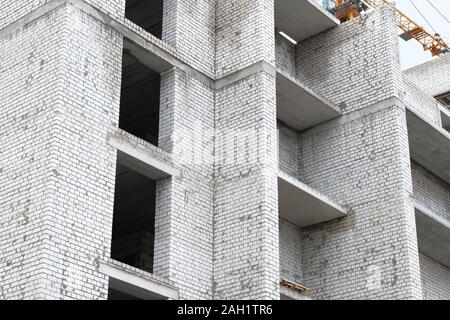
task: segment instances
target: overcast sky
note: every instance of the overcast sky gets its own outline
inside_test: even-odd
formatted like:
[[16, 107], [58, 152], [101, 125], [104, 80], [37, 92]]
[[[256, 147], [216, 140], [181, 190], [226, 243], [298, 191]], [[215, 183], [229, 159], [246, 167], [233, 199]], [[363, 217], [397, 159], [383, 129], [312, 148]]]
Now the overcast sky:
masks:
[[[430, 23], [435, 30], [442, 36], [448, 45], [450, 45], [450, 25], [426, 0], [396, 0], [397, 7], [423, 26], [427, 30], [431, 33], [434, 33], [430, 27], [417, 11], [411, 3], [412, 1]], [[432, 59], [430, 51], [424, 52], [421, 45], [417, 41], [413, 40], [406, 42], [400, 39], [400, 43], [402, 68], [405, 69], [430, 60]], [[431, 3], [441, 11], [448, 20], [450, 20], [450, 0], [430, 0]]]

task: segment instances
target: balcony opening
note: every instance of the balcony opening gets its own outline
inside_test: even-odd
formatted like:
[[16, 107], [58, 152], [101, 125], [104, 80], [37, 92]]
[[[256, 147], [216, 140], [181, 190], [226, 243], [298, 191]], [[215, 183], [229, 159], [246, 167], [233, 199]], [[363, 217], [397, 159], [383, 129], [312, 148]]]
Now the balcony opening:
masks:
[[162, 31], [163, 9], [163, 0], [126, 0], [126, 10], [125, 14], [126, 18], [130, 20], [147, 31], [152, 34], [156, 37], [160, 39], [162, 38]]
[[114, 206], [111, 257], [113, 259], [123, 263], [150, 273], [153, 273], [154, 243], [155, 205], [156, 189], [156, 182], [118, 163], [116, 175], [116, 185]]
[[144, 65], [136, 58], [125, 50], [123, 54], [121, 95], [120, 110], [119, 127], [124, 130], [156, 146], [158, 145], [159, 125], [160, 89], [161, 78], [160, 74], [150, 69]]

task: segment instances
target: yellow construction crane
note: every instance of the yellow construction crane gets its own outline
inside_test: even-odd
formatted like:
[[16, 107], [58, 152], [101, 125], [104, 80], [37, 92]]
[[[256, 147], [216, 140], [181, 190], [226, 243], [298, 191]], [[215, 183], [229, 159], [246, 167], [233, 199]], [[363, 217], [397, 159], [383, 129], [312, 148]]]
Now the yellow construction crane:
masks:
[[362, 11], [365, 10], [363, 1], [353, 0], [335, 0], [335, 7], [333, 11], [333, 12], [338, 20], [339, 19], [341, 22], [345, 22], [353, 19], [359, 16]]
[[[433, 35], [401, 11], [396, 8], [397, 25], [404, 33], [400, 36], [407, 41], [411, 39], [414, 39], [420, 43], [425, 51], [430, 51], [433, 56], [437, 56], [441, 54], [449, 51], [449, 47], [438, 34]], [[373, 7], [378, 8], [391, 3], [391, 0], [335, 0], [336, 5], [333, 11], [336, 17], [342, 22], [348, 21], [358, 17], [361, 13], [369, 8], [368, 4]]]

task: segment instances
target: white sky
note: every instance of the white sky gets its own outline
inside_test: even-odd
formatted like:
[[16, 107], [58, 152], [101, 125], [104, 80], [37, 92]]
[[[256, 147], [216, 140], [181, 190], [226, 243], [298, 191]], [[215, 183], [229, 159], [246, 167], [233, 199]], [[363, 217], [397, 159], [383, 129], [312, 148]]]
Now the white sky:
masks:
[[[430, 27], [417, 11], [411, 3], [412, 1], [430, 23], [437, 33], [439, 33], [444, 39], [449, 46], [450, 44], [450, 24], [425, 0], [396, 0], [397, 7], [421, 25], [432, 34], [433, 32]], [[413, 39], [407, 42], [400, 39], [400, 47], [402, 68], [405, 69], [433, 59], [430, 52], [424, 52], [421, 45]], [[444, 15], [450, 21], [450, 0], [430, 0]]]

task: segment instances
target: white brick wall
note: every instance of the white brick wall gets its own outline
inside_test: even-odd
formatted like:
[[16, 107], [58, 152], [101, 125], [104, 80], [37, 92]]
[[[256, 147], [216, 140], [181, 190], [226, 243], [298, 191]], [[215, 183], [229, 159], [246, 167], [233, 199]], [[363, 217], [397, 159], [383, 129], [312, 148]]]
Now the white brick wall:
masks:
[[280, 267], [280, 277], [299, 284], [303, 284], [302, 255], [302, 246], [301, 229], [287, 221], [280, 219], [279, 225]]
[[435, 96], [439, 94], [445, 93], [450, 91], [450, 83], [448, 80], [450, 77], [450, 54], [446, 54], [428, 62], [404, 71], [405, 76], [412, 82], [430, 95]]
[[296, 62], [298, 79], [321, 96], [348, 112], [363, 108], [390, 97], [402, 95], [402, 76], [400, 68], [398, 41], [394, 11], [394, 6], [387, 6], [381, 9], [371, 12], [365, 16], [346, 23], [340, 26], [307, 39], [297, 44]]
[[412, 191], [405, 111], [400, 108], [393, 106], [383, 110], [335, 127], [326, 128], [300, 134], [300, 179], [340, 203], [347, 205], [353, 211], [346, 218], [303, 229], [302, 234], [304, 285], [312, 289], [311, 294], [314, 298], [325, 299], [343, 298], [348, 299], [386, 298], [394, 299], [421, 298], [421, 292], [413, 202], [409, 197]]
[[[279, 299], [279, 278], [287, 278], [311, 288], [311, 296], [318, 299], [357, 298], [411, 299], [424, 298], [449, 297], [448, 269], [425, 257], [418, 254], [412, 193], [416, 200], [441, 216], [449, 218], [449, 187], [415, 164], [411, 172], [405, 110], [394, 103], [381, 110], [373, 107], [375, 103], [397, 96], [439, 124], [440, 119], [429, 96], [410, 85], [411, 71], [404, 89], [398, 54], [398, 42], [392, 6], [305, 40], [296, 47], [274, 32], [274, 2], [269, 0], [165, 0], [163, 41], [159, 41], [123, 18], [125, 1], [86, 0], [160, 48], [211, 78], [218, 78], [263, 60], [298, 78], [320, 95], [350, 112], [362, 111], [300, 133], [276, 122], [276, 84], [274, 75], [267, 71], [258, 71], [215, 90], [195, 76], [175, 68], [162, 75], [159, 145], [181, 172], [180, 176], [163, 180], [157, 184], [154, 272], [177, 286], [181, 299]], [[98, 259], [108, 259], [110, 249], [116, 153], [106, 142], [109, 134], [117, 129], [119, 108], [122, 50], [122, 36], [77, 7], [81, 0], [6, 1], [0, 9], [0, 42], [0, 128], [0, 298], [106, 299], [108, 279], [97, 271]], [[353, 210], [348, 217], [302, 229], [278, 218], [277, 172], [279, 168]], [[10, 34], [2, 28], [46, 3], [61, 3], [60, 7], [31, 21]]]
[[404, 89], [404, 101], [410, 109], [416, 112], [421, 114], [427, 118], [432, 122], [438, 126], [442, 126], [441, 115], [437, 100], [423, 91], [412, 82], [406, 77], [403, 77]]
[[[59, 80], [54, 75], [61, 69], [60, 50], [57, 39], [61, 38], [62, 9], [31, 23], [27, 28], [16, 31], [14, 35], [2, 35], [0, 39], [0, 105], [3, 111], [0, 117], [0, 209], [0, 225], [2, 229], [0, 236], [0, 266], [1, 274], [0, 299], [44, 298], [44, 271], [39, 265], [43, 259], [42, 244], [50, 236], [43, 234], [50, 200], [44, 200], [49, 197], [51, 192], [49, 188], [52, 168], [49, 161], [52, 130], [47, 124], [54, 122], [55, 104], [59, 102], [56, 93]], [[45, 98], [37, 99], [35, 95], [40, 95]], [[21, 190], [26, 190], [27, 195], [22, 194]]]
[[164, 0], [164, 7], [163, 30], [163, 40], [175, 47], [182, 56], [186, 57], [186, 60], [194, 67], [213, 78], [215, 74], [215, 40], [216, 4], [216, 0]]
[[450, 300], [450, 269], [447, 267], [420, 253], [420, 262], [422, 283], [424, 299], [429, 300]]
[[[261, 72], [216, 91], [216, 139], [228, 143], [216, 143], [217, 162], [215, 174], [216, 178], [215, 210], [214, 219], [215, 226], [214, 231], [214, 282], [216, 299], [279, 299], [279, 264], [277, 181], [277, 148], [275, 90], [275, 81], [274, 76]], [[239, 141], [243, 135], [247, 137], [247, 141]], [[245, 156], [239, 151], [245, 149]]]
[[[3, 18], [0, 22], [0, 30], [17, 20], [23, 17], [29, 13], [37, 9], [45, 4], [52, 3], [59, 3], [70, 2], [71, 1], [55, 0], [3, 0], [0, 9], [0, 16]], [[82, 0], [93, 5], [113, 15], [123, 16], [125, 11], [125, 0], [110, 0], [106, 1], [100, 0]]]
[[212, 299], [213, 213], [213, 164], [212, 160], [214, 152], [214, 91], [181, 71], [174, 70], [165, 74], [162, 79], [160, 129], [159, 146], [173, 155], [180, 164], [181, 176], [159, 182], [157, 189], [157, 199], [155, 243], [155, 260], [154, 273], [174, 282], [180, 290], [180, 299]]
[[[106, 143], [107, 131], [116, 124], [118, 119], [122, 40], [117, 34], [71, 5], [64, 5], [18, 30], [14, 35], [3, 38], [0, 47], [9, 53], [0, 55], [14, 57], [18, 63], [3, 60], [9, 67], [5, 81], [2, 100], [8, 117], [2, 129], [8, 130], [6, 140], [1, 143], [11, 156], [1, 158], [7, 160], [6, 177], [2, 193], [15, 193], [15, 199], [1, 195], [2, 203], [13, 209], [15, 218], [6, 220], [12, 237], [2, 238], [2, 252], [8, 248], [4, 263], [10, 266], [10, 272], [2, 272], [6, 285], [2, 285], [4, 298], [105, 299], [107, 292], [107, 278], [97, 272], [97, 260], [109, 255], [111, 231], [115, 167], [115, 152]], [[13, 118], [23, 122], [15, 127]], [[20, 194], [12, 190], [29, 190]], [[28, 282], [28, 275], [34, 280]]]
[[414, 195], [415, 201], [422, 207], [427, 208], [431, 212], [450, 222], [450, 186], [446, 183], [416, 163], [412, 162], [412, 176]]
[[274, 32], [275, 28], [274, 21], [274, 5], [273, 0], [217, 0], [216, 29], [216, 77], [219, 78], [226, 74], [228, 74], [260, 61], [264, 60], [274, 65], [275, 63]]
[[279, 166], [280, 170], [294, 177], [298, 177], [299, 171], [299, 146], [298, 133], [292, 129], [283, 125], [284, 124], [278, 123], [278, 132]]
[[278, 33], [276, 33], [275, 36], [276, 44], [275, 42], [276, 58], [276, 67], [280, 70], [289, 75], [296, 78], [296, 63], [295, 58], [296, 50], [296, 46]]

